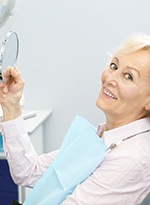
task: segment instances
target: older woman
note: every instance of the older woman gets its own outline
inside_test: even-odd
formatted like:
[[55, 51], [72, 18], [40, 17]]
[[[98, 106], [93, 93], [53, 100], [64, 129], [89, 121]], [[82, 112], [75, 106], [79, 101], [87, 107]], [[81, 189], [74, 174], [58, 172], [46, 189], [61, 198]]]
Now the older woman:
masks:
[[[61, 203], [64, 205], [83, 205], [128, 204], [134, 205], [141, 203], [150, 190], [150, 100], [150, 36], [143, 34], [137, 34], [132, 36], [119, 47], [115, 51], [112, 56], [109, 66], [103, 73], [101, 78], [102, 86], [96, 104], [105, 114], [106, 118], [106, 122], [98, 126], [97, 132], [100, 138], [103, 138], [107, 146], [113, 144], [115, 148], [107, 155], [103, 161], [87, 179], [76, 187], [72, 194], [68, 195], [66, 199]], [[57, 155], [58, 151], [41, 155], [38, 158], [24, 128], [19, 101], [21, 97], [24, 84], [20, 72], [15, 68], [9, 67], [3, 74], [4, 82], [1, 83], [0, 100], [4, 115], [1, 124], [4, 140], [6, 157], [8, 161], [13, 179], [19, 185], [33, 187], [55, 159]], [[117, 142], [122, 142], [121, 144]]]

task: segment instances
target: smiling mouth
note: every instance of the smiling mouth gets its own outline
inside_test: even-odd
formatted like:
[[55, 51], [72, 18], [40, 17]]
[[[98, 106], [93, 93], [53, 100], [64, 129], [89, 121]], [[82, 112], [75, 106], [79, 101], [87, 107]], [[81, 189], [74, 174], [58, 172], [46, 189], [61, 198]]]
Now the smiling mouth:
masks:
[[108, 90], [107, 91], [106, 87], [104, 87], [103, 90], [105, 94], [113, 99], [117, 99], [117, 97]]

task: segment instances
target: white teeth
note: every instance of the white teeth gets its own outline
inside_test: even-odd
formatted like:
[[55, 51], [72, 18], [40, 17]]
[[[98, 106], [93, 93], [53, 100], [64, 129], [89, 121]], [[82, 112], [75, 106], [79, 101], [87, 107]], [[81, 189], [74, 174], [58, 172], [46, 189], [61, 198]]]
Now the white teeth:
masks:
[[108, 96], [109, 96], [114, 99], [117, 99], [116, 96], [115, 96], [104, 88], [104, 93]]

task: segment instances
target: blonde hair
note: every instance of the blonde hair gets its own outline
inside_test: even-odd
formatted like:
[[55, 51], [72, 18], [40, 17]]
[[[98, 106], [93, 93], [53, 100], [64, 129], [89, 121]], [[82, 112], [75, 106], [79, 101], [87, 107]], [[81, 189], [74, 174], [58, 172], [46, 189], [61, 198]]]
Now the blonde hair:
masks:
[[141, 33], [136, 33], [132, 35], [122, 43], [119, 47], [115, 49], [112, 55], [112, 57], [117, 56], [121, 56], [126, 55], [142, 50], [148, 51], [150, 54], [150, 35], [145, 34]]

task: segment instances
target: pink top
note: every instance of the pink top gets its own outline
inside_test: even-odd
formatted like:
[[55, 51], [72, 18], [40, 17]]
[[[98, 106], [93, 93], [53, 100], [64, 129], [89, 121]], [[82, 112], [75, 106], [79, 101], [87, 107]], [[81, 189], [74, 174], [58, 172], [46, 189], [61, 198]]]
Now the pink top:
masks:
[[[66, 198], [62, 205], [102, 205], [110, 204], [113, 205], [119, 204], [130, 205], [140, 204], [150, 190], [150, 131], [136, 136], [123, 142], [116, 148], [111, 151], [106, 157], [100, 166], [93, 173], [90, 177], [81, 184], [77, 186], [73, 193]], [[31, 143], [24, 125], [22, 116], [19, 116], [17, 119], [10, 121], [0, 123], [0, 125], [4, 138], [4, 146], [6, 157], [8, 161], [13, 179], [18, 184], [22, 186], [34, 187], [36, 183], [57, 156], [58, 150], [52, 152], [47, 154], [37, 155]], [[145, 118], [123, 126], [104, 132], [104, 141], [108, 146], [112, 143], [116, 143], [120, 140], [140, 132], [150, 129], [150, 118]], [[103, 126], [99, 126], [98, 132], [101, 132]]]

